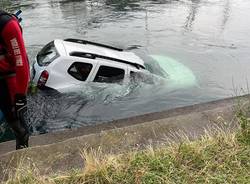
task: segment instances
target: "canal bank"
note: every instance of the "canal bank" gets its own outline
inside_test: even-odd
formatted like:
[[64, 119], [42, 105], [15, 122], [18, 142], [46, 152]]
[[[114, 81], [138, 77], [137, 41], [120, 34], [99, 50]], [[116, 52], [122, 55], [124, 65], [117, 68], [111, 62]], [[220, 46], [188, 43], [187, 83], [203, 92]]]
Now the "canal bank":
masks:
[[237, 127], [237, 122], [235, 118], [235, 113], [240, 105], [248, 103], [249, 96], [243, 97], [231, 98], [217, 101], [180, 108], [172, 110], [148, 114], [101, 124], [94, 127], [85, 127], [75, 130], [59, 132], [31, 137], [31, 147], [27, 149], [18, 151], [13, 151], [14, 145], [13, 141], [2, 143], [0, 145], [1, 156], [0, 157], [0, 172], [2, 177], [6, 176], [5, 171], [16, 170], [21, 159], [23, 163], [31, 163], [35, 164], [41, 174], [46, 174], [84, 167], [84, 162], [80, 153], [82, 149], [100, 149], [104, 152], [118, 153], [135, 149], [142, 148], [147, 145], [157, 145], [165, 142], [170, 139], [179, 140], [184, 136], [193, 139], [205, 134], [206, 131], [220, 128], [225, 129]]

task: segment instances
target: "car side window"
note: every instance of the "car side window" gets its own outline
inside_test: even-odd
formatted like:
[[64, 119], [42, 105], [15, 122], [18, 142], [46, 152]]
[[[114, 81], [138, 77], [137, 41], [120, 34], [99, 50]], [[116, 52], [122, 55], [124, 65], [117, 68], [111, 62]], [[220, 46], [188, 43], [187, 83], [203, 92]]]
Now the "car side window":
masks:
[[93, 66], [91, 65], [93, 64], [85, 63], [76, 62], [74, 63], [69, 67], [68, 72], [68, 73], [76, 79], [82, 81], [86, 81], [86, 80], [88, 77], [90, 73]]
[[98, 71], [95, 77], [94, 82], [112, 83], [119, 82], [124, 79], [125, 74], [125, 70], [118, 68], [106, 66], [100, 66]]

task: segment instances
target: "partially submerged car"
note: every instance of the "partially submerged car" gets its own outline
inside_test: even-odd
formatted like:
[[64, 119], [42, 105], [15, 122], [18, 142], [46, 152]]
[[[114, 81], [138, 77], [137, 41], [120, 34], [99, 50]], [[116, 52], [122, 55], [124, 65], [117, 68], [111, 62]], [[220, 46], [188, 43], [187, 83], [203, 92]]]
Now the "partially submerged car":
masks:
[[181, 63], [171, 58], [165, 56], [153, 55], [149, 57], [153, 60], [150, 65], [147, 63], [134, 53], [125, 51], [119, 48], [89, 41], [76, 39], [69, 39], [61, 40], [57, 39], [44, 46], [37, 56], [36, 61], [33, 66], [33, 81], [40, 89], [53, 89], [62, 92], [71, 92], [76, 90], [85, 83], [117, 83], [121, 84], [127, 81], [129, 81], [136, 76], [143, 77], [147, 76], [164, 79], [171, 88], [187, 87], [195, 84], [196, 80], [192, 71]]
[[136, 73], [149, 74], [151, 73], [145, 69], [144, 61], [139, 57], [133, 53], [124, 51], [121, 49], [106, 45], [78, 39], [68, 39], [64, 40], [55, 40], [47, 44], [38, 54], [36, 58], [36, 61], [33, 66], [33, 82], [40, 88], [51, 88], [61, 92], [67, 92], [80, 85], [87, 82], [108, 83], [121, 83], [129, 78]]

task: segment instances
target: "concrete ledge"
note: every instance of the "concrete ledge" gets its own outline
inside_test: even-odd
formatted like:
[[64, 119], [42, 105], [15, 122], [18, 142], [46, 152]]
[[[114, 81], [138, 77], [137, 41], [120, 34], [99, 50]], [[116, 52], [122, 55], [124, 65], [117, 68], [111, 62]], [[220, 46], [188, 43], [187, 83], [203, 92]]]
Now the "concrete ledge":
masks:
[[[30, 144], [31, 146], [46, 145], [59, 142], [75, 137], [95, 133], [100, 133], [101, 131], [108, 130], [116, 128], [120, 128], [133, 125], [151, 121], [156, 120], [163, 119], [175, 116], [187, 114], [193, 112], [201, 112], [205, 110], [211, 110], [215, 108], [222, 107], [230, 105], [237, 103], [238, 98], [230, 98], [211, 102], [184, 107], [169, 110], [160, 112], [151, 113], [124, 119], [112, 121], [113, 122], [103, 122], [97, 125], [93, 126], [86, 126], [81, 128], [59, 132], [49, 133], [48, 134], [31, 137]], [[15, 150], [15, 141], [7, 141], [9, 142], [0, 143], [0, 155], [4, 154], [11, 151]], [[245, 96], [241, 97], [242, 100], [250, 98], [250, 94]]]
[[[200, 135], [204, 134], [205, 129], [216, 127], [231, 128], [235, 126], [235, 108], [238, 103], [238, 98], [231, 98], [223, 100], [176, 109], [168, 111], [153, 113], [103, 124], [92, 127], [85, 127], [75, 130], [54, 133], [32, 137], [31, 140], [32, 147], [24, 150], [9, 152], [13, 147], [9, 149], [9, 145], [13, 146], [14, 142], [8, 142], [0, 144], [1, 155], [0, 158], [0, 176], [4, 176], [6, 169], [15, 169], [20, 161], [36, 163], [36, 165], [42, 174], [67, 170], [73, 168], [84, 167], [84, 161], [80, 155], [80, 150], [84, 148], [91, 148], [95, 149], [101, 147], [103, 151], [112, 152], [116, 152], [125, 151], [140, 147], [149, 144], [160, 144], [170, 137], [177, 139], [180, 134], [185, 134], [191, 138], [195, 138]], [[244, 101], [248, 101], [248, 95], [240, 98]]]

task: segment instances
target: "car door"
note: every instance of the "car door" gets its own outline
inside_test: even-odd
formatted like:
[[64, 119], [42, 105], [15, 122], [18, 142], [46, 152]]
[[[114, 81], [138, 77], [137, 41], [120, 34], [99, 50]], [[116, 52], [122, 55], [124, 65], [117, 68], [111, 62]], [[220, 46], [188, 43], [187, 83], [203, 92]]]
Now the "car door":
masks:
[[94, 82], [99, 83], [122, 83], [126, 77], [127, 75], [127, 66], [122, 64], [121, 65], [113, 63], [103, 62], [99, 62], [98, 66], [97, 66], [95, 71], [91, 80]]

